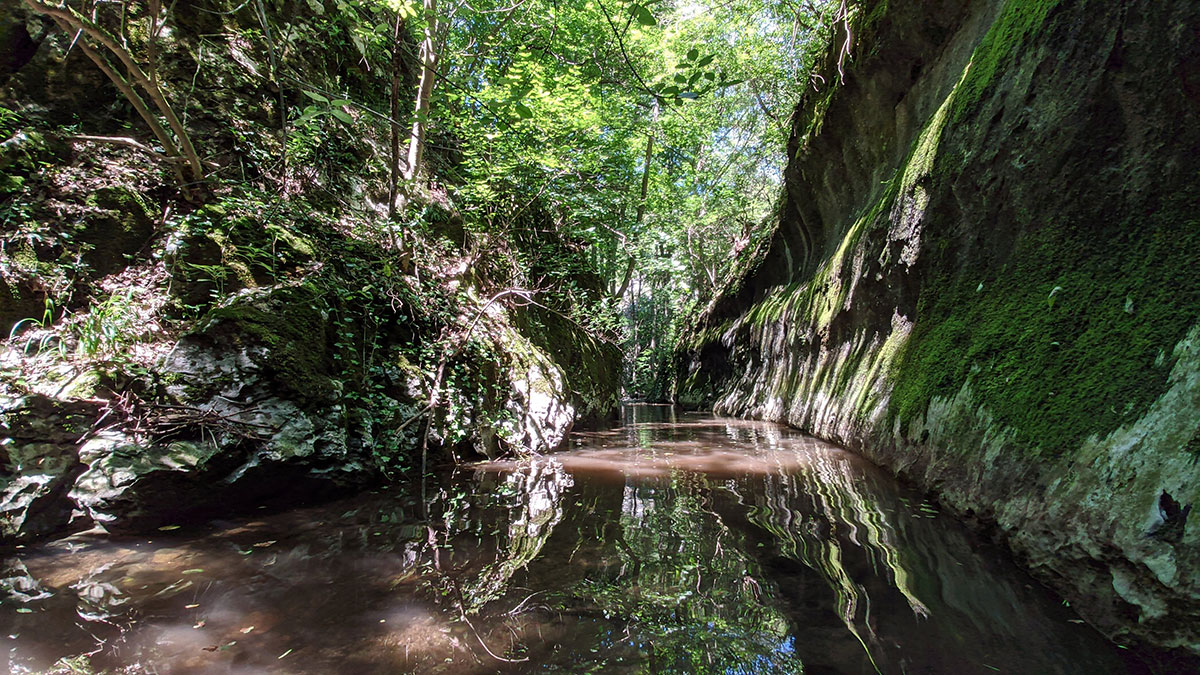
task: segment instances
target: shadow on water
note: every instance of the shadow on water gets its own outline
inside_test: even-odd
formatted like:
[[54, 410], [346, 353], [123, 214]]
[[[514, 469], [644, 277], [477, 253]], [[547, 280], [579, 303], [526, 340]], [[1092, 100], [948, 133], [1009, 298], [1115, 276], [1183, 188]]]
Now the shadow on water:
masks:
[[198, 531], [168, 530], [149, 538], [76, 537], [16, 552], [5, 562], [0, 619], [5, 660], [12, 672], [38, 672], [69, 659], [123, 672], [481, 672], [1078, 673], [1139, 672], [1140, 665], [1088, 627], [992, 548], [973, 540], [956, 522], [851, 453], [774, 425], [678, 414], [668, 407], [628, 407], [618, 427], [573, 435], [571, 449], [548, 457], [468, 466], [446, 477], [430, 494], [428, 512], [410, 495], [388, 491], [256, 519], [220, 522]]

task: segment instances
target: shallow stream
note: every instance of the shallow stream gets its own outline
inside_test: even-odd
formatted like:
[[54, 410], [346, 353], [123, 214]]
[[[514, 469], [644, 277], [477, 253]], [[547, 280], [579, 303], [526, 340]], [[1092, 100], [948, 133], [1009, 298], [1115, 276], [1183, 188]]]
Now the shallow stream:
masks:
[[1131, 657], [1082, 623], [1067, 606], [1013, 566], [1001, 551], [972, 537], [961, 525], [860, 457], [774, 424], [677, 414], [667, 407], [626, 407], [621, 424], [604, 431], [575, 433], [569, 450], [549, 457], [462, 467], [419, 494], [380, 491], [314, 507], [132, 538], [83, 535], [7, 553], [0, 583], [0, 664], [15, 672], [36, 672], [70, 663], [121, 672], [192, 673], [592, 672], [967, 673], [1103, 673], [1140, 671]]

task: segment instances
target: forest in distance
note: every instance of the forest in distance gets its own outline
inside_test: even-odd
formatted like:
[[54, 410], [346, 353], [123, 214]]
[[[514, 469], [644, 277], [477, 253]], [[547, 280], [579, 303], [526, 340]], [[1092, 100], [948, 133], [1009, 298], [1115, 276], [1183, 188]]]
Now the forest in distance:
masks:
[[[53, 41], [66, 34], [77, 54], [63, 65], [118, 91], [115, 104], [131, 113], [108, 134], [74, 133], [69, 140], [98, 151], [130, 147], [183, 201], [163, 222], [185, 224], [222, 203], [270, 209], [276, 195], [307, 196], [311, 188], [332, 193], [342, 171], [368, 172], [379, 184], [375, 193], [354, 191], [347, 205], [372, 222], [374, 237], [411, 259], [424, 231], [449, 212], [470, 234], [475, 253], [512, 276], [507, 299], [571, 291], [530, 276], [528, 267], [552, 263], [526, 260], [512, 250], [512, 239], [536, 240], [542, 227], [576, 250], [554, 273], [600, 276], [607, 288], [603, 298], [579, 303], [570, 319], [623, 347], [629, 397], [661, 399], [666, 393], [665, 371], [684, 316], [697, 313], [764, 239], [779, 189], [791, 111], [805, 91], [832, 88], [813, 66], [835, 37], [848, 55], [856, 6], [844, 2], [627, 4], [583, 3], [354, 2], [281, 4], [272, 11], [299, 14], [275, 27], [257, 0], [229, 14], [211, 8], [129, 3], [72, 6], [16, 2]], [[241, 125], [233, 163], [228, 142], [203, 139], [222, 105], [257, 108]], [[36, 207], [17, 161], [5, 207], [10, 225]], [[44, 300], [52, 313], [78, 300], [78, 289], [50, 287]], [[21, 129], [23, 102], [15, 92], [4, 121], [9, 133]], [[231, 35], [188, 35], [223, 18], [245, 45]], [[36, 170], [35, 139], [9, 153]], [[223, 99], [254, 89], [248, 100], [207, 100], [202, 91]], [[123, 132], [121, 127], [149, 128], [151, 139]], [[356, 156], [354, 144], [368, 141], [370, 158]], [[324, 62], [310, 69], [314, 51]]]

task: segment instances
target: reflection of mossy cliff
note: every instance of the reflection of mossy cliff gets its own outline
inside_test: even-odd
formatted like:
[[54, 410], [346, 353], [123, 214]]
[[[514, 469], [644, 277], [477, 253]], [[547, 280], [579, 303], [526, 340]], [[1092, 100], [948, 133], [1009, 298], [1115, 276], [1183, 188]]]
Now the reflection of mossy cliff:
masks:
[[1200, 501], [1200, 466], [1189, 449], [1200, 425], [1200, 327], [1200, 124], [1199, 9], [1193, 5], [983, 0], [935, 9], [925, 4], [868, 2], [855, 15], [857, 43], [842, 83], [830, 61], [827, 90], [811, 94], [797, 115], [779, 227], [752, 269], [711, 306], [678, 359], [678, 397], [715, 403], [720, 410], [781, 420], [852, 446], [939, 493], [945, 502], [1000, 526], [1011, 545], [1093, 621], [1120, 639], [1200, 651], [1195, 615], [1200, 609], [1200, 531], [1186, 522], [1185, 505]]

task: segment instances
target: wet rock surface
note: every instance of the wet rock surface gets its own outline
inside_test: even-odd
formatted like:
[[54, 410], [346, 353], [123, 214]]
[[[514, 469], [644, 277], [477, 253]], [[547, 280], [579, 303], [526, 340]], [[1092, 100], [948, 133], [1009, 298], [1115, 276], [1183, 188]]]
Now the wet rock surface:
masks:
[[[153, 376], [162, 388], [151, 401], [118, 397], [85, 400], [37, 394], [8, 400], [0, 414], [7, 440], [0, 508], [0, 539], [25, 542], [99, 525], [112, 532], [143, 531], [266, 507], [291, 506], [328, 498], [382, 480], [376, 455], [383, 436], [397, 444], [391, 451], [415, 453], [423, 442], [434, 450], [449, 442], [439, 427], [423, 440], [422, 428], [429, 422], [428, 383], [419, 369], [398, 367], [380, 372], [376, 403], [383, 401], [390, 416], [354, 407], [336, 373], [327, 345], [330, 317], [313, 288], [302, 285], [249, 290], [212, 311], [160, 361]], [[465, 409], [461, 423], [471, 424], [462, 451], [496, 456], [504, 452], [550, 452], [562, 443], [576, 420], [577, 408], [564, 370], [514, 329], [505, 330], [496, 348], [510, 350], [511, 366], [492, 373], [505, 385], [495, 399], [473, 402], [479, 409]], [[498, 311], [490, 320], [501, 326], [505, 316]]]
[[677, 361], [679, 400], [714, 404], [719, 411], [783, 421], [853, 448], [934, 492], [943, 503], [997, 531], [1027, 564], [1066, 595], [1083, 616], [1119, 641], [1200, 652], [1200, 539], [1187, 507], [1200, 501], [1200, 466], [1195, 459], [1200, 400], [1196, 353], [1200, 314], [1200, 226], [1195, 217], [1200, 150], [1195, 81], [1200, 13], [1192, 6], [1135, 7], [1133, 3], [1032, 3], [997, 0], [946, 4], [865, 3], [857, 29], [858, 43], [840, 82], [832, 55], [825, 74], [831, 86], [808, 97], [795, 119], [780, 224], [755, 265], [711, 305]]

